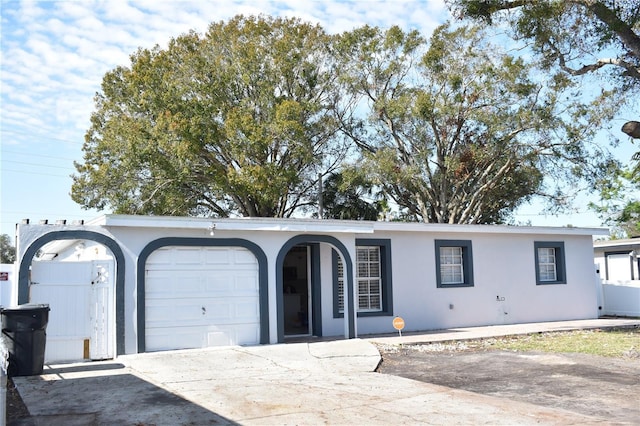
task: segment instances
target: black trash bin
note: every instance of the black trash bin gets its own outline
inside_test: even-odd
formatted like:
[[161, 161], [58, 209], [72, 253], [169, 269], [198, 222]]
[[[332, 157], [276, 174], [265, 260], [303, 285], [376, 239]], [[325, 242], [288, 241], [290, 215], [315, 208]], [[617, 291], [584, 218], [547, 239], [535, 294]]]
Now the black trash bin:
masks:
[[46, 328], [48, 321], [50, 308], [48, 304], [26, 304], [8, 308], [3, 308], [1, 312], [2, 320], [2, 329], [9, 352], [9, 361], [8, 376], [26, 376], [43, 374], [46, 337]]

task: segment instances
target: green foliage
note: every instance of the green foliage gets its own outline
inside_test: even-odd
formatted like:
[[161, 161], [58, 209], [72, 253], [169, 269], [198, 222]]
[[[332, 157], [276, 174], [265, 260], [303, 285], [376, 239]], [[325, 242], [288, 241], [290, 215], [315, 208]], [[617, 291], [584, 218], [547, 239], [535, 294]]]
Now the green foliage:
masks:
[[612, 237], [617, 238], [627, 238], [640, 236], [640, 184], [640, 175], [629, 169], [620, 169], [614, 166], [606, 178], [598, 182], [597, 188], [600, 194], [600, 204], [590, 203], [591, 209], [597, 212], [604, 222], [612, 227]]
[[171, 40], [167, 48], [141, 49], [131, 56], [131, 66], [117, 68], [105, 75], [84, 145], [84, 162], [76, 165], [72, 195], [75, 201], [88, 208], [111, 208], [116, 213], [226, 216], [230, 215], [286, 217], [316, 202], [314, 192], [318, 174], [329, 174], [346, 150], [337, 133], [337, 124], [334, 117], [336, 92], [328, 48], [329, 38], [321, 28], [292, 19], [237, 16], [229, 21], [211, 24], [207, 33], [202, 36], [192, 32]]
[[608, 77], [619, 78], [618, 82], [623, 86], [640, 84], [640, 0], [619, 1], [615, 0], [550, 0], [528, 1], [478, 0], [448, 0], [449, 7], [460, 17], [467, 17], [485, 22], [491, 25], [507, 24], [512, 30], [514, 39], [527, 40], [546, 66], [557, 65], [570, 74], [578, 75], [596, 71], [607, 66], [614, 71]]
[[[130, 214], [287, 217], [315, 206], [318, 177], [330, 176], [324, 195], [330, 217], [373, 218], [394, 203], [404, 219], [454, 223], [506, 223], [514, 209], [534, 196], [544, 195], [557, 205], [563, 203], [563, 190], [585, 180], [591, 183], [602, 181], [600, 161], [610, 164], [605, 149], [589, 144], [593, 134], [611, 114], [604, 101], [611, 93], [605, 91], [591, 104], [583, 105], [572, 80], [562, 73], [542, 74], [533, 65], [493, 47], [481, 28], [437, 28], [428, 44], [419, 32], [365, 26], [331, 38], [319, 27], [293, 19], [237, 16], [229, 21], [211, 24], [206, 34], [187, 33], [170, 41], [168, 48], [139, 49], [128, 64], [106, 73], [85, 138], [83, 162], [77, 163], [71, 197], [84, 207]], [[344, 159], [354, 160], [354, 147], [359, 148], [358, 164], [350, 168]]]
[[323, 218], [358, 220], [369, 220], [373, 221], [377, 220], [381, 214], [385, 210], [386, 204], [384, 200], [380, 199], [380, 194], [374, 194], [374, 186], [372, 182], [366, 180], [362, 175], [352, 170], [346, 170], [342, 172], [329, 175], [323, 184]]
[[[428, 45], [414, 33], [399, 35], [397, 29], [385, 31], [366, 27], [343, 35], [340, 47], [341, 77], [349, 92], [369, 113], [367, 118], [353, 123], [345, 130], [365, 150], [360, 170], [374, 180], [395, 203], [419, 220], [450, 223], [499, 223], [507, 221], [510, 214], [518, 205], [535, 195], [543, 194], [559, 203], [564, 201], [555, 196], [560, 192], [554, 184], [546, 187], [544, 181], [571, 182], [600, 175], [591, 155], [597, 148], [588, 143], [598, 124], [606, 115], [601, 108], [585, 108], [577, 101], [569, 101], [560, 95], [571, 87], [571, 81], [558, 75], [532, 78], [532, 65], [508, 55], [489, 43], [482, 30], [476, 27], [452, 28], [444, 25], [435, 31]], [[358, 65], [353, 64], [353, 56], [358, 57]]]
[[[448, 0], [449, 7], [461, 18], [466, 17], [494, 25], [506, 24], [512, 31], [513, 39], [524, 41], [536, 54], [542, 65], [549, 71], [556, 67], [571, 76], [593, 75], [600, 80], [599, 87], [609, 86], [613, 88], [594, 102], [606, 103], [614, 110], [626, 104], [630, 106], [633, 112], [638, 113], [638, 92], [640, 88], [640, 0], [549, 0], [527, 1], [483, 0]], [[635, 152], [634, 161], [638, 161], [640, 152]]]
[[6, 234], [2, 234], [0, 237], [0, 263], [5, 264], [11, 264], [15, 262], [16, 258], [16, 251], [15, 247], [11, 244], [11, 240], [10, 236]]

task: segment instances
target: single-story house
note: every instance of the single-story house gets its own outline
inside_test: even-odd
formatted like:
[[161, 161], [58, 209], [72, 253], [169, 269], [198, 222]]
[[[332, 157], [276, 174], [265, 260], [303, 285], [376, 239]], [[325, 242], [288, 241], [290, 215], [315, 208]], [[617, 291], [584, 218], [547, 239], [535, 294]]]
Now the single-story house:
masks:
[[16, 303], [48, 303], [51, 309], [47, 331], [47, 360], [96, 359], [141, 352], [226, 345], [249, 345], [287, 342], [291, 336], [341, 336], [345, 338], [395, 332], [391, 321], [397, 316], [404, 318], [406, 332], [470, 326], [598, 318], [598, 292], [593, 260], [593, 235], [607, 235], [606, 229], [465, 225], [300, 219], [245, 218], [225, 219], [107, 215], [82, 224], [18, 224], [17, 232], [18, 285]]
[[636, 238], [594, 242], [594, 258], [601, 281], [601, 291], [599, 295], [601, 311], [601, 315], [608, 315], [634, 317], [640, 316], [640, 238]]

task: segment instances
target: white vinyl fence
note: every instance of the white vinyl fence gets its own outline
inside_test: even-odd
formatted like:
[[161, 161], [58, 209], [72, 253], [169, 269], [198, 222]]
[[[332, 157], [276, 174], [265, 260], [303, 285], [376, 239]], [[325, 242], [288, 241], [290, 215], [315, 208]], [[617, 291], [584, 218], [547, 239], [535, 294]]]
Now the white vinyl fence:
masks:
[[601, 315], [606, 315], [632, 317], [640, 317], [640, 280], [618, 281], [606, 281], [602, 280], [602, 297], [603, 307]]

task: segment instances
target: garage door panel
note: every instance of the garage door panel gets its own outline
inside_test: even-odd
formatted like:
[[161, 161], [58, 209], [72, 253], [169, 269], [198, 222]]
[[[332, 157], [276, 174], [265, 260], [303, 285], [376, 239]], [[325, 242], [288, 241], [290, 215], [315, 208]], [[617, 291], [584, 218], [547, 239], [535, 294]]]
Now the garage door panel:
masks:
[[259, 327], [248, 325], [237, 325], [233, 327], [220, 326], [215, 329], [208, 330], [207, 335], [207, 340], [208, 346], [216, 346], [239, 345], [255, 344], [259, 339]]
[[225, 248], [211, 248], [203, 251], [204, 265], [228, 265], [232, 263], [232, 250]]
[[[170, 247], [161, 249], [151, 254], [146, 265], [145, 304], [146, 348], [151, 351], [156, 350], [195, 348], [220, 345], [255, 344], [260, 341], [260, 331], [258, 265], [255, 256], [246, 249], [222, 247], [208, 248], [203, 247], [183, 248]], [[156, 253], [161, 261], [156, 262]]]
[[147, 280], [153, 282], [153, 288], [147, 292], [147, 299], [162, 298], [172, 298], [189, 294], [199, 294], [202, 290], [201, 277], [195, 276], [187, 276], [183, 274], [176, 276], [167, 275], [166, 273], [147, 274]]
[[194, 328], [176, 327], [172, 327], [165, 329], [170, 333], [161, 332], [154, 330], [148, 331], [146, 336], [147, 346], [155, 348], [152, 350], [171, 350], [177, 347], [186, 348], [200, 347], [223, 346], [255, 344], [259, 337], [259, 328], [252, 326], [240, 326], [228, 327], [223, 325], [221, 326], [215, 326]]
[[150, 269], [158, 269], [158, 267], [172, 265], [173, 263], [173, 251], [169, 250], [157, 250], [146, 260], [146, 267]]
[[244, 297], [253, 295], [257, 297], [258, 290], [259, 290], [255, 272], [248, 275], [242, 272], [239, 272], [235, 275], [230, 272], [223, 275], [212, 276], [207, 278], [205, 291], [210, 294], [215, 295], [222, 295], [227, 296], [230, 292], [235, 296], [242, 296]]
[[191, 299], [159, 300], [146, 308], [146, 322], [147, 328], [169, 327], [178, 324], [182, 326], [220, 324], [228, 324], [255, 323], [259, 321], [259, 311], [256, 298], [243, 298], [239, 297], [232, 299], [201, 299], [195, 302]]
[[240, 292], [255, 293], [258, 291], [258, 283], [254, 277], [250, 275], [238, 274], [235, 278], [234, 286], [236, 291]]
[[168, 350], [184, 348], [196, 348], [203, 347], [202, 331], [197, 328], [174, 327], [163, 329], [148, 329], [146, 332], [146, 343], [147, 349], [153, 351]]
[[202, 271], [199, 272], [191, 271], [187, 273], [169, 273], [166, 271], [159, 272], [155, 271], [147, 273], [147, 280], [153, 281], [154, 288], [147, 294], [147, 299], [169, 298], [199, 297], [204, 293], [208, 295], [222, 295], [226, 296], [230, 293], [239, 296], [255, 295], [258, 291], [258, 285], [255, 271], [247, 273], [243, 271], [240, 271], [234, 275], [233, 271], [215, 272], [207, 276], [202, 276]]
[[233, 262], [237, 265], [254, 265], [255, 263], [255, 256], [250, 252], [246, 250], [237, 250], [235, 251], [234, 252], [235, 258], [235, 262]]

